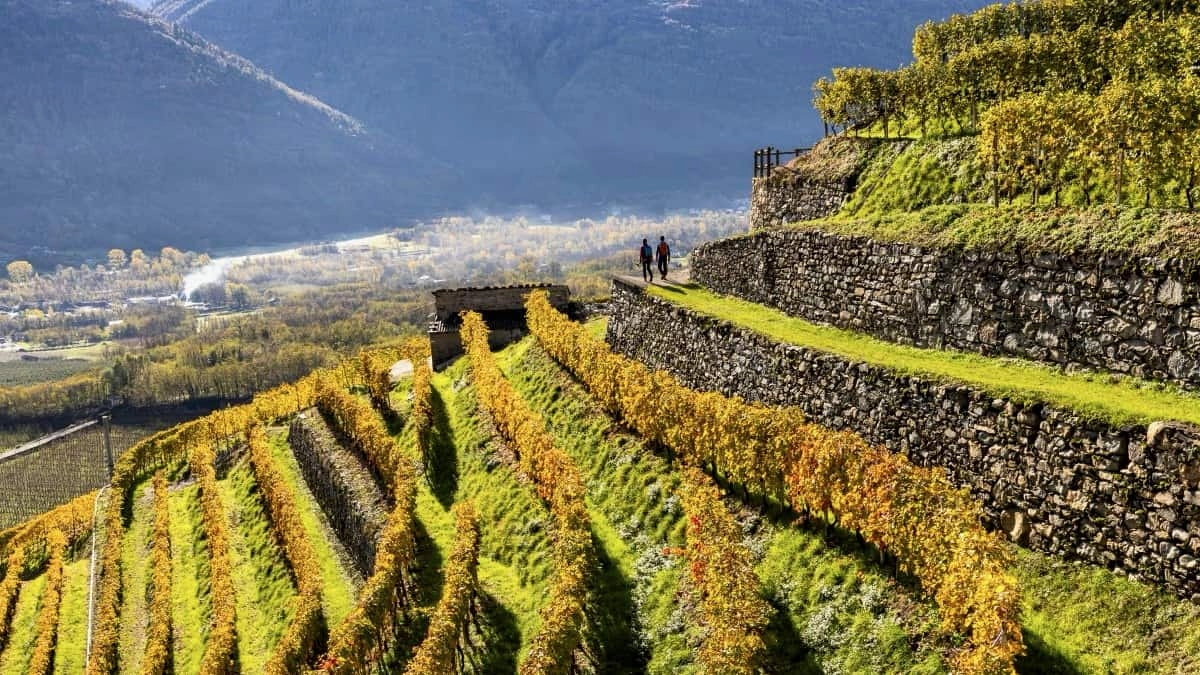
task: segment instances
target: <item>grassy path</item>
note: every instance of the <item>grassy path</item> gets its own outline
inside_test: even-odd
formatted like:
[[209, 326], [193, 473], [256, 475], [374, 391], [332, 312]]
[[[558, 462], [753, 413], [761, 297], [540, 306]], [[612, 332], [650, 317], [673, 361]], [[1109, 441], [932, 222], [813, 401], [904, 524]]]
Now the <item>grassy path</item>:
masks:
[[265, 663], [291, 618], [290, 604], [296, 592], [286, 560], [265, 510], [253, 473], [246, 462], [240, 462], [218, 486], [229, 519], [230, 560], [232, 568], [232, 578], [237, 598], [236, 627], [239, 661], [243, 673], [261, 673]]
[[174, 672], [178, 675], [198, 673], [206, 641], [212, 610], [210, 597], [209, 556], [204, 538], [198, 487], [194, 482], [172, 488], [169, 505], [172, 554], [172, 600], [173, 608]]
[[303, 478], [298, 463], [287, 442], [287, 433], [270, 435], [272, 452], [285, 481], [292, 490], [303, 524], [318, 560], [324, 582], [323, 606], [327, 622], [330, 626], [337, 626], [353, 608], [358, 590], [362, 584], [362, 579], [354, 572], [354, 567], [319, 505]]
[[26, 675], [36, 639], [36, 621], [42, 594], [46, 587], [47, 575], [43, 574], [22, 584], [20, 590], [10, 628], [9, 637], [3, 652], [0, 656], [0, 675]]
[[145, 647], [148, 612], [147, 584], [149, 580], [151, 535], [153, 519], [153, 493], [151, 484], [147, 482], [135, 489], [133, 497], [133, 516], [122, 542], [122, 598], [118, 649], [120, 668], [123, 672], [140, 672]]
[[64, 569], [64, 587], [60, 612], [54, 671], [56, 675], [77, 675], [83, 672], [85, 663], [89, 584], [90, 578], [90, 559], [85, 548], [80, 558], [66, 565]]
[[1115, 424], [1146, 423], [1161, 420], [1175, 420], [1200, 424], [1200, 396], [1185, 393], [1173, 387], [1126, 378], [1114, 383], [1109, 376], [1064, 372], [1030, 362], [931, 349], [920, 349], [898, 345], [853, 332], [814, 324], [770, 308], [730, 297], [720, 296], [695, 286], [649, 286], [648, 294], [756, 332], [774, 340], [839, 355], [845, 358], [937, 381], [968, 384], [997, 396], [1028, 403], [1041, 401]]
[[453, 521], [447, 510], [456, 497], [473, 499], [480, 512], [482, 536], [479, 570], [485, 628], [485, 648], [473, 656], [475, 672], [515, 672], [523, 650], [540, 625], [539, 612], [545, 602], [552, 573], [551, 545], [546, 529], [552, 518], [536, 495], [531, 484], [524, 481], [507, 465], [501, 451], [481, 424], [472, 387], [456, 391], [453, 383], [465, 374], [465, 361], [433, 378], [434, 428], [432, 434], [434, 463], [438, 468], [432, 489], [422, 489], [418, 499], [418, 514], [429, 523], [431, 534], [453, 540]]

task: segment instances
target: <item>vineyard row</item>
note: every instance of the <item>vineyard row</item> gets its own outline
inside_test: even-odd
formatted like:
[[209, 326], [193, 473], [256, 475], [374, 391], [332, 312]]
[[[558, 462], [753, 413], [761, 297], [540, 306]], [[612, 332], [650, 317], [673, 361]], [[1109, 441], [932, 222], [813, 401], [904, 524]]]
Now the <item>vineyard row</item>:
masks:
[[790, 408], [771, 408], [716, 394], [689, 390], [668, 374], [611, 352], [608, 346], [552, 307], [544, 293], [532, 293], [527, 304], [530, 329], [549, 354], [573, 372], [611, 413], [619, 416], [650, 442], [672, 449], [686, 465], [715, 468], [733, 483], [779, 499], [801, 512], [822, 515], [862, 535], [875, 546], [894, 555], [903, 569], [913, 574], [940, 607], [943, 632], [962, 635], [965, 643], [952, 659], [955, 670], [966, 673], [1011, 672], [1014, 657], [1024, 650], [1018, 619], [1019, 595], [1015, 579], [1005, 570], [1011, 556], [1000, 538], [981, 527], [981, 508], [965, 490], [952, 488], [942, 470], [914, 466], [907, 458], [870, 445], [854, 433], [830, 430], [806, 422], [801, 410]]
[[541, 416], [529, 408], [505, 378], [489, 348], [487, 327], [478, 313], [466, 313], [464, 317], [461, 333], [472, 379], [477, 389], [481, 407], [489, 414], [499, 433], [518, 453], [522, 469], [533, 480], [539, 495], [548, 505], [556, 523], [553, 554], [555, 575], [550, 590], [550, 599], [541, 611], [542, 622], [519, 669], [521, 675], [563, 674], [574, 671], [576, 650], [582, 645], [584, 616], [588, 592], [587, 580], [594, 556], [583, 481], [578, 469], [570, 458], [553, 444]]

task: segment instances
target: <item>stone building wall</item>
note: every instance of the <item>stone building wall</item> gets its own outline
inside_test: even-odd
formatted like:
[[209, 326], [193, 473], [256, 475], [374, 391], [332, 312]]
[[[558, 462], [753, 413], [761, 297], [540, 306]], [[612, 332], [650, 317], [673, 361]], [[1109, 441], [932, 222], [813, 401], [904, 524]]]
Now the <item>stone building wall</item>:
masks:
[[1184, 262], [1085, 255], [1061, 256], [930, 248], [799, 230], [777, 230], [706, 244], [691, 255], [692, 279], [713, 290], [763, 304], [809, 320], [864, 332], [898, 343], [1018, 357], [1170, 381], [1190, 387], [1200, 386], [1200, 268]]
[[552, 305], [562, 310], [570, 301], [570, 291], [566, 285], [540, 284], [511, 286], [452, 289], [440, 289], [433, 292], [437, 318], [448, 325], [457, 325], [459, 313], [463, 311], [476, 311], [484, 314], [494, 312], [523, 312], [525, 300], [533, 290], [545, 290], [549, 294]]
[[1200, 600], [1200, 429], [1161, 424], [1117, 428], [1045, 405], [1025, 405], [966, 387], [939, 383], [791, 345], [779, 344], [745, 329], [702, 316], [645, 294], [639, 287], [615, 281], [607, 339], [616, 351], [672, 373], [688, 386], [775, 405], [800, 406], [813, 422], [835, 429], [849, 428], [921, 465], [945, 467], [953, 483], [967, 487], [981, 500], [991, 525], [1008, 531], [1016, 540], [1035, 549], [1128, 572], [1144, 581], [1165, 585], [1181, 596]]
[[770, 177], [752, 179], [750, 212], [751, 229], [756, 231], [771, 228], [777, 228], [790, 223], [812, 220], [831, 216], [843, 206], [852, 193], [852, 188], [841, 182], [824, 182], [812, 180], [783, 169], [776, 169]]

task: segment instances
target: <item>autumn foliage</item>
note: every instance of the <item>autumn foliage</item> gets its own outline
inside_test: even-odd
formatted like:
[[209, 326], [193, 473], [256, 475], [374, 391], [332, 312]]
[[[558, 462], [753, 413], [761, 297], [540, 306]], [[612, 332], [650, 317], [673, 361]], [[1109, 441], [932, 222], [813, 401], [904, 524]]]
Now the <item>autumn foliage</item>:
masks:
[[951, 487], [942, 469], [916, 467], [903, 456], [869, 445], [856, 433], [832, 431], [806, 422], [799, 409], [765, 407], [712, 393], [701, 393], [685, 388], [670, 375], [614, 353], [603, 343], [553, 308], [544, 293], [532, 293], [527, 304], [529, 326], [547, 352], [577, 375], [608, 410], [619, 416], [651, 442], [670, 448], [686, 465], [714, 468], [732, 483], [781, 500], [799, 511], [828, 518], [844, 527], [856, 530], [875, 546], [895, 556], [902, 568], [915, 576], [940, 607], [943, 632], [962, 635], [965, 644], [953, 656], [952, 668], [961, 673], [1012, 672], [1014, 658], [1024, 650], [1019, 623], [1019, 595], [1015, 579], [1006, 571], [1010, 556], [1000, 538], [981, 527], [981, 508], [965, 490]]
[[299, 507], [272, 453], [262, 426], [255, 426], [250, 429], [248, 442], [250, 462], [274, 527], [296, 581], [298, 593], [293, 602], [293, 617], [281, 637], [264, 669], [268, 675], [282, 675], [303, 670], [321, 647], [325, 626], [322, 612], [323, 580], [315, 552], [302, 522]]
[[687, 523], [685, 552], [692, 581], [699, 593], [702, 622], [706, 632], [697, 658], [707, 672], [750, 675], [757, 672], [766, 648], [762, 635], [773, 611], [760, 594], [760, 584], [748, 550], [741, 543], [742, 531], [721, 500], [720, 492], [703, 472], [693, 466], [684, 469], [684, 480], [681, 498]]
[[58, 626], [62, 595], [64, 574], [64, 559], [67, 550], [68, 540], [60, 530], [52, 530], [48, 536], [48, 544], [50, 548], [50, 559], [46, 577], [46, 585], [41, 598], [41, 604], [36, 623], [36, 639], [30, 663], [26, 672], [30, 675], [48, 675], [52, 672], [58, 636]]
[[405, 458], [370, 405], [331, 382], [323, 380], [318, 387], [317, 406], [363, 454], [391, 490], [394, 506], [386, 522], [377, 550], [373, 572], [360, 592], [355, 608], [330, 634], [328, 654], [321, 661], [321, 669], [333, 673], [367, 673], [387, 651], [396, 625], [405, 619], [405, 613], [411, 602], [412, 581], [410, 571], [416, 551], [414, 512], [416, 492], [416, 473], [412, 463]]
[[155, 473], [153, 481], [153, 522], [150, 564], [151, 568], [149, 610], [149, 617], [146, 635], [146, 643], [141, 671], [142, 675], [165, 675], [171, 672], [172, 660], [172, 570], [168, 484], [163, 472]]
[[477, 574], [480, 534], [477, 511], [471, 501], [455, 504], [456, 538], [446, 569], [442, 597], [432, 615], [427, 635], [406, 667], [405, 675], [436, 675], [459, 672], [462, 664], [460, 658], [464, 642], [469, 642], [468, 631], [477, 611], [476, 600], [478, 583]]
[[466, 313], [461, 334], [482, 408], [490, 415], [499, 432], [518, 452], [522, 469], [531, 477], [541, 498], [547, 502], [556, 523], [554, 546], [555, 575], [550, 592], [550, 599], [541, 612], [542, 624], [519, 668], [522, 675], [571, 672], [575, 664], [575, 652], [582, 642], [582, 632], [588, 589], [586, 581], [593, 555], [589, 517], [584, 500], [585, 492], [582, 477], [572, 460], [553, 444], [541, 416], [529, 408], [504, 377], [489, 348], [487, 327], [477, 313]]

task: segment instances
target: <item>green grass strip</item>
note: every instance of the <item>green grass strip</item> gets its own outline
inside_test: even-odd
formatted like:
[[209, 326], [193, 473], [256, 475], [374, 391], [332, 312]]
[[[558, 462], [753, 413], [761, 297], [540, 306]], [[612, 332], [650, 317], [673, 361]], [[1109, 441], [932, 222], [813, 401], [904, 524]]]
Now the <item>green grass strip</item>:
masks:
[[172, 488], [169, 506], [172, 555], [173, 650], [174, 672], [178, 675], [190, 675], [198, 672], [207, 638], [207, 628], [211, 620], [211, 613], [209, 557], [203, 534], [198, 486], [193, 482], [185, 487]]
[[292, 491], [300, 514], [301, 520], [317, 558], [323, 581], [323, 608], [328, 625], [336, 626], [349, 614], [353, 607], [361, 581], [353, 574], [347, 554], [338, 551], [336, 535], [324, 516], [319, 504], [302, 477], [298, 463], [287, 442], [287, 434], [271, 434], [270, 439], [271, 449], [277, 465], [284, 480]]
[[1028, 653], [1017, 661], [1017, 670], [1024, 675], [1060, 673], [1200, 673], [1200, 607], [1147, 584], [1138, 583], [1104, 569], [1017, 549], [1015, 571], [1022, 589], [1022, 621]]
[[[489, 435], [480, 422], [473, 387], [455, 391], [454, 382], [465, 375], [466, 359], [462, 359], [454, 367], [433, 377], [435, 425], [433, 433], [435, 452], [453, 454], [456, 465], [456, 498], [472, 498], [479, 508], [482, 527], [481, 554], [478, 573], [484, 601], [484, 622], [489, 626], [485, 654], [481, 655], [483, 672], [515, 672], [528, 641], [537, 631], [541, 623], [539, 612], [546, 600], [553, 563], [547, 530], [551, 517], [536, 495], [532, 485], [521, 481], [512, 469], [490, 454]], [[425, 508], [442, 508], [438, 504]]]
[[10, 629], [9, 639], [0, 658], [0, 675], [26, 675], [36, 640], [36, 622], [41, 603], [40, 601], [47, 582], [45, 573], [22, 584], [18, 598]]
[[122, 540], [122, 604], [119, 618], [120, 622], [118, 652], [121, 671], [135, 673], [140, 672], [145, 649], [146, 631], [148, 624], [147, 586], [150, 568], [149, 564], [151, 527], [153, 521], [152, 486], [148, 481], [134, 490], [132, 520]]
[[237, 597], [236, 627], [239, 663], [243, 672], [251, 673], [263, 672], [263, 667], [291, 618], [291, 602], [297, 593], [284, 554], [278, 543], [258, 491], [253, 472], [244, 461], [231, 471], [219, 484], [222, 502], [226, 505], [229, 520], [230, 558], [233, 582]]
[[704, 315], [731, 322], [774, 340], [837, 355], [853, 361], [863, 362], [895, 372], [949, 384], [967, 385], [985, 391], [998, 398], [1007, 398], [1026, 404], [1041, 402], [1073, 411], [1086, 418], [1101, 420], [1117, 426], [1165, 420], [1200, 423], [1200, 397], [1189, 395], [1169, 385], [1091, 373], [1065, 373], [1053, 368], [1023, 361], [932, 349], [921, 349], [897, 345], [850, 331], [814, 324], [776, 310], [735, 298], [718, 295], [693, 285], [685, 286], [650, 286], [651, 295], [688, 308]]
[[85, 548], [81, 558], [66, 565], [64, 569], [64, 584], [58, 630], [58, 640], [55, 654], [54, 673], [58, 675], [77, 675], [83, 672], [85, 667], [86, 638], [88, 606], [90, 559]]

